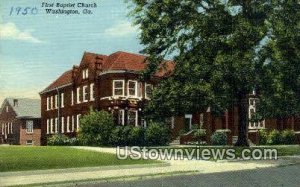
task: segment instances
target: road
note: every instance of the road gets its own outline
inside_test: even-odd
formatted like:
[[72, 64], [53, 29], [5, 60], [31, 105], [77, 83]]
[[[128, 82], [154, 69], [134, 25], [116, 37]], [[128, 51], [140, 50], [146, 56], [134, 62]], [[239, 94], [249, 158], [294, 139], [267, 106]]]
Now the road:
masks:
[[180, 176], [174, 176], [148, 179], [142, 180], [143, 179], [132, 181], [106, 182], [102, 182], [94, 184], [90, 184], [78, 185], [81, 186], [96, 187], [100, 186], [107, 187], [129, 187], [134, 186], [153, 187], [151, 186], [159, 187], [163, 186], [166, 187], [181, 186], [196, 187], [203, 186], [208, 187], [212, 186], [214, 187], [218, 186], [222, 187], [226, 186], [230, 187], [243, 186], [250, 187], [254, 186], [258, 187], [261, 186], [280, 187], [284, 186], [293, 187], [300, 187], [300, 164], [294, 165], [271, 168], [264, 168], [260, 169], [239, 171], [219, 173], [205, 174], [186, 175]]

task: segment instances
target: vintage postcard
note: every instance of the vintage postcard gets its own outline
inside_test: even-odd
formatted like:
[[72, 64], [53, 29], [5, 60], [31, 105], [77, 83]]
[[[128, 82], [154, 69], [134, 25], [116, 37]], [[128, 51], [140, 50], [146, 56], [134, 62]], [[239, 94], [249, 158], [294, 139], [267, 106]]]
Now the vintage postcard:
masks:
[[246, 0], [0, 0], [0, 186], [229, 186], [300, 186], [300, 0], [276, 0], [268, 1]]

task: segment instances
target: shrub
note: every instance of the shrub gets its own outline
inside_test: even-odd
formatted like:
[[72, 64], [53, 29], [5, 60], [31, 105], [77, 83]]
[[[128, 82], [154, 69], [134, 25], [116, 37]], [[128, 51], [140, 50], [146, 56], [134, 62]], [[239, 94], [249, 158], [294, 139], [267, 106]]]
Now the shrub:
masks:
[[262, 129], [261, 128], [258, 132], [259, 138], [259, 144], [262, 145], [266, 145], [267, 143], [268, 134], [266, 130]]
[[194, 134], [194, 136], [197, 140], [200, 145], [201, 140], [206, 137], [206, 130], [204, 129], [200, 129], [202, 128], [198, 129], [195, 130], [193, 136]]
[[105, 111], [95, 111], [91, 110], [89, 114], [84, 116], [80, 119], [80, 128], [78, 133], [78, 137], [80, 141], [83, 145], [98, 145], [103, 146], [109, 145], [110, 137], [111, 133], [114, 128], [113, 118], [111, 114]]
[[69, 145], [73, 146], [77, 146], [81, 144], [80, 143], [78, 139], [74, 137], [75, 138], [69, 138]]
[[150, 122], [148, 127], [146, 128], [145, 135], [145, 140], [147, 145], [152, 146], [162, 145], [166, 145], [170, 142], [171, 138], [171, 134], [168, 128], [164, 124], [155, 122]]
[[294, 144], [296, 139], [296, 136], [294, 131], [292, 130], [285, 130], [283, 131], [282, 131], [281, 135], [281, 139], [283, 144], [288, 144], [286, 145], [290, 144]]
[[117, 126], [116, 128], [112, 130], [110, 137], [110, 144], [116, 146], [120, 146], [125, 145], [125, 138], [123, 134], [123, 128], [125, 127], [121, 126]]
[[268, 134], [267, 139], [267, 144], [270, 145], [278, 145], [282, 143], [282, 140], [280, 132], [277, 130], [273, 130]]
[[192, 126], [192, 130], [196, 130], [199, 129], [199, 124], [193, 124]]
[[227, 145], [227, 135], [225, 131], [216, 131], [216, 133], [215, 131], [211, 137], [211, 144], [214, 145]]
[[117, 126], [116, 128], [112, 130], [112, 132], [110, 136], [110, 144], [116, 146], [121, 146], [144, 145], [144, 131], [143, 129], [139, 127], [125, 126]]
[[145, 145], [145, 132], [143, 128], [138, 127], [134, 127], [131, 129], [130, 136], [130, 145], [137, 145], [142, 146], [140, 145]]
[[54, 135], [47, 139], [47, 145], [54, 146], [63, 146], [78, 145], [78, 140], [75, 138], [70, 138], [62, 134], [57, 134], [59, 135]]

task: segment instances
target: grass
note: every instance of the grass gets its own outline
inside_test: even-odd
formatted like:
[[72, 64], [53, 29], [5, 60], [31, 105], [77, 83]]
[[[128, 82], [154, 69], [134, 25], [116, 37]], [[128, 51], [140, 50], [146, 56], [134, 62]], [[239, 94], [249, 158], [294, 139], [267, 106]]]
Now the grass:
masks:
[[86, 167], [106, 166], [119, 165], [144, 164], [149, 164], [156, 163], [159, 161], [147, 160], [134, 160], [130, 159], [122, 160], [117, 159], [116, 155], [108, 153], [96, 152], [85, 150], [76, 149], [68, 147], [43, 147], [9, 146], [0, 147], [0, 172], [15, 171], [34, 170], [57, 169], [69, 168]]
[[[298, 145], [292, 145], [288, 146], [268, 146], [260, 147], [262, 146], [252, 147], [244, 147], [224, 146], [195, 146], [175, 147], [167, 147], [159, 148], [164, 150], [167, 149], [171, 149], [182, 150], [183, 156], [187, 156], [187, 153], [185, 152], [189, 152], [189, 154], [194, 153], [193, 156], [196, 157], [197, 153], [197, 149], [202, 150], [205, 149], [212, 150], [216, 150], [218, 149], [222, 151], [222, 150], [233, 149], [235, 150], [235, 154], [236, 158], [242, 156], [242, 151], [249, 148], [251, 151], [251, 152], [255, 149], [261, 149], [259, 150], [268, 149], [276, 149], [277, 151], [278, 156], [287, 156], [300, 155], [300, 146]], [[193, 153], [192, 151], [193, 149], [196, 149]], [[211, 160], [216, 160], [212, 158], [211, 158]], [[153, 147], [155, 149], [159, 149], [154, 147]], [[175, 152], [176, 151], [172, 152], [175, 153]]]

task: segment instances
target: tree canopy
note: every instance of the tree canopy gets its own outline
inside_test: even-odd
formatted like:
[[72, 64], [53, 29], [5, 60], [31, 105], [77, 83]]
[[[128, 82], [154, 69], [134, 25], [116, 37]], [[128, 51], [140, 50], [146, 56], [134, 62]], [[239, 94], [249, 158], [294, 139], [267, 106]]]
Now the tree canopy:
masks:
[[[278, 37], [283, 35], [284, 18], [289, 20], [288, 25], [296, 24], [289, 28], [292, 36], [294, 29], [299, 29], [299, 18], [293, 17], [297, 8], [293, 10], [293, 5], [299, 8], [297, 1], [247, 0], [157, 0], [148, 1], [144, 0], [133, 0], [134, 8], [131, 14], [135, 22], [141, 29], [140, 41], [145, 47], [142, 52], [149, 55], [149, 65], [145, 74], [152, 74], [156, 71], [163, 59], [170, 55], [174, 57], [175, 69], [171, 77], [163, 80], [154, 91], [152, 99], [147, 108], [148, 114], [169, 116], [204, 111], [209, 107], [214, 115], [219, 115], [233, 105], [239, 105], [239, 134], [238, 145], [247, 145], [247, 95], [254, 89], [260, 90], [262, 98], [262, 108], [273, 108], [277, 99], [283, 100], [279, 88], [288, 91], [292, 95], [282, 102], [282, 106], [291, 101], [294, 105], [289, 112], [300, 106], [289, 98], [296, 98], [295, 92], [299, 91], [299, 74], [299, 45], [295, 48], [299, 38], [283, 38], [277, 41]], [[281, 50], [286, 47], [287, 39], [291, 42], [291, 46], [297, 54], [293, 60], [286, 56], [286, 62], [296, 65], [298, 69], [293, 69], [287, 64], [283, 66], [277, 65], [281, 63], [285, 52]], [[291, 72], [295, 75], [291, 83], [288, 75]], [[272, 77], [272, 69], [276, 69], [279, 73]], [[282, 15], [283, 10], [289, 15], [290, 19]], [[281, 8], [286, 6], [285, 2], [289, 2], [290, 8]], [[282, 17], [281, 22], [277, 19], [276, 15]], [[277, 87], [272, 85], [278, 81]], [[264, 116], [268, 112], [261, 112]], [[278, 98], [275, 93], [280, 94]], [[283, 73], [286, 77], [282, 78]], [[295, 83], [296, 85], [288, 86]]]
[[268, 22], [270, 29], [268, 36], [268, 41], [259, 54], [259, 64], [261, 77], [260, 79], [261, 101], [260, 112], [263, 117], [274, 117], [282, 119], [293, 116], [296, 116], [300, 114], [300, 5], [299, 1], [276, 1], [276, 6], [271, 15]]

